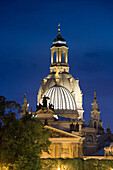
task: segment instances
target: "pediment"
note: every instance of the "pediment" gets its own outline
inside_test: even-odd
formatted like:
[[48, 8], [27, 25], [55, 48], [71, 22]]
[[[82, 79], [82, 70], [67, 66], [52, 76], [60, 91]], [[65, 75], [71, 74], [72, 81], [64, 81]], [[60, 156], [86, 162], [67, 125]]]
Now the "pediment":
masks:
[[58, 129], [48, 126], [46, 126], [44, 127], [50, 130], [50, 138], [75, 138], [82, 139], [83, 141], [82, 137], [78, 136], [74, 134], [72, 134], [68, 132]]
[[37, 116], [39, 114], [45, 114], [43, 115], [48, 114], [54, 115], [55, 113], [53, 110], [49, 109], [46, 107], [43, 109], [41, 109], [36, 112]]
[[69, 137], [73, 138], [73, 136], [63, 133], [64, 132], [59, 132], [54, 130], [50, 130], [50, 138], [56, 138], [65, 137]]

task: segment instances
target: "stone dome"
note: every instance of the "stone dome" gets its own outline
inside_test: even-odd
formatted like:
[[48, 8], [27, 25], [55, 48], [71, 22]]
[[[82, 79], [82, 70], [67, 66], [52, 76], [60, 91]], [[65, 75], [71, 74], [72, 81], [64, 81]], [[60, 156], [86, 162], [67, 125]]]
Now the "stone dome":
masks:
[[[69, 113], [68, 111], [70, 110], [70, 114], [71, 113], [76, 110], [81, 118], [82, 120], [83, 116], [83, 112], [84, 112], [82, 105], [83, 104], [82, 99], [82, 95], [83, 95], [79, 85], [79, 81], [78, 79], [74, 79], [72, 75], [69, 73], [68, 56], [68, 47], [67, 47], [65, 39], [61, 36], [60, 31], [60, 23], [58, 26], [58, 33], [57, 37], [53, 40], [53, 44], [51, 48], [51, 57], [50, 74], [42, 80], [41, 81], [41, 85], [37, 95], [37, 105], [42, 102], [43, 96], [49, 94], [47, 95], [51, 94], [54, 98], [53, 94], [56, 95], [57, 93], [60, 94], [61, 100], [58, 96], [57, 100], [62, 101], [61, 105], [57, 105], [61, 103], [60, 102], [56, 102], [58, 103], [53, 102], [53, 98], [51, 102], [49, 103], [54, 104], [55, 109], [60, 110], [60, 109], [64, 110], [66, 114]], [[55, 87], [55, 84], [59, 84], [60, 87]], [[68, 97], [68, 98], [65, 97], [69, 96]], [[68, 103], [69, 101], [69, 105]]]
[[[76, 103], [75, 109], [78, 111], [79, 115], [79, 117], [81, 117], [82, 119], [83, 115], [82, 100], [82, 93], [79, 86], [79, 81], [78, 79], [74, 79], [70, 73], [64, 72], [60, 72], [58, 76], [59, 76], [58, 78], [59, 82], [58, 84], [69, 92], [73, 98], [75, 103]], [[40, 101], [42, 101], [42, 97], [47, 94], [47, 91], [50, 91], [51, 88], [55, 86], [56, 82], [55, 72], [50, 73], [46, 78], [45, 78], [41, 81], [41, 85], [39, 90], [37, 98], [38, 98], [38, 104], [43, 102]], [[49, 102], [53, 104], [51, 101]], [[70, 113], [72, 113], [71, 111]]]
[[50, 98], [51, 99], [47, 102], [52, 104], [54, 105], [54, 109], [58, 111], [58, 109], [61, 114], [62, 112], [61, 110], [75, 111], [76, 109], [76, 104], [74, 99], [71, 93], [66, 88], [56, 84], [50, 88], [46, 91], [45, 96]]

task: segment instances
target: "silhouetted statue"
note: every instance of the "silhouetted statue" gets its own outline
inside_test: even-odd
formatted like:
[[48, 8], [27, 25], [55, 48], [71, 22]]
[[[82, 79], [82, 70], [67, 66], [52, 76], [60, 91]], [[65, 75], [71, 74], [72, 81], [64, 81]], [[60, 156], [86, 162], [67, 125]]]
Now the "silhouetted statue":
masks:
[[77, 123], [75, 127], [75, 131], [78, 132], [79, 132], [79, 124]]
[[70, 125], [70, 132], [74, 131], [74, 124], [72, 122]]
[[40, 104], [36, 106], [37, 110], [37, 111], [41, 109], [42, 107], [43, 106], [39, 103]]
[[43, 107], [47, 107], [47, 99], [49, 99], [49, 97], [47, 97], [44, 95], [42, 103], [43, 103]]
[[53, 110], [54, 112], [54, 105], [53, 105], [49, 103], [49, 109]]

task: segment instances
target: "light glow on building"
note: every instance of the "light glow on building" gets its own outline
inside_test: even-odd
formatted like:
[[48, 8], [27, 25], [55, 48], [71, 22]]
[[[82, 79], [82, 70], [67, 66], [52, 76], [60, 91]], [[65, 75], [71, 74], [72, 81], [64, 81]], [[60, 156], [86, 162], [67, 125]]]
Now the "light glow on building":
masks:
[[76, 110], [76, 104], [74, 99], [70, 92], [65, 88], [61, 86], [56, 85], [54, 86], [47, 90], [48, 91], [44, 94], [45, 96], [50, 98], [49, 102], [54, 105], [54, 109], [58, 110], [57, 109], [72, 110]]

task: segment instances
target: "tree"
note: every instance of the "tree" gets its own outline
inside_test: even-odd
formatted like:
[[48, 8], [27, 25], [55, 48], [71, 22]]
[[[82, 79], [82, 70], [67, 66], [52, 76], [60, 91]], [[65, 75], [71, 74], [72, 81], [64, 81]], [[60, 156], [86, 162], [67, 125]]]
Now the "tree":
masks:
[[[8, 140], [7, 134], [8, 135], [9, 135], [8, 132], [10, 123], [14, 121], [16, 121], [15, 114], [16, 116], [16, 112], [14, 111], [19, 111], [21, 107], [19, 104], [14, 101], [6, 101], [6, 98], [4, 96], [0, 96], [0, 162], [2, 163], [6, 163], [7, 165], [7, 162], [10, 163], [7, 161], [5, 161], [6, 159], [7, 158], [4, 158], [4, 156], [7, 152], [7, 144], [4, 148], [5, 143], [6, 145]], [[5, 139], [5, 135], [7, 138], [7, 139]], [[8, 160], [9, 157], [7, 157]]]
[[[2, 164], [8, 165], [8, 164], [12, 165], [13, 168], [19, 170], [34, 170], [41, 169], [40, 158], [40, 156], [43, 150], [47, 152], [48, 152], [48, 146], [50, 145], [50, 141], [48, 140], [49, 132], [48, 130], [43, 127], [43, 125], [39, 119], [38, 121], [35, 117], [34, 119], [31, 114], [26, 113], [26, 114], [22, 119], [18, 119], [18, 121], [12, 112], [12, 108], [10, 114], [9, 112], [5, 114], [7, 106], [5, 104], [4, 116], [2, 116], [1, 134], [0, 145], [0, 160]], [[13, 112], [14, 110], [14, 105], [13, 107]]]
[[19, 104], [14, 101], [6, 101], [6, 98], [4, 96], [0, 96], [0, 124], [4, 123], [2, 124], [6, 125], [14, 119], [15, 119], [16, 113], [17, 112], [19, 112], [21, 108], [20, 104]]

